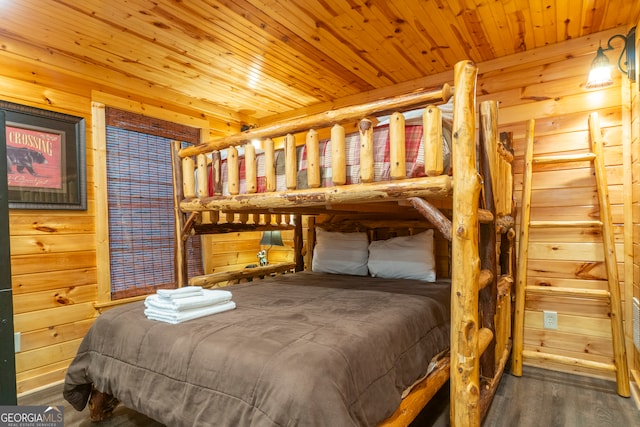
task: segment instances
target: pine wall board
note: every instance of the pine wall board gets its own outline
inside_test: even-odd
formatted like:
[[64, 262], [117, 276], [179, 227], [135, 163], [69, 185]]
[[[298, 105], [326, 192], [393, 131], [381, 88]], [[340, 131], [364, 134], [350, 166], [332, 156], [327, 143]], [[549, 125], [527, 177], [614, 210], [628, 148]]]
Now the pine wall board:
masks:
[[[98, 298], [97, 238], [95, 161], [92, 130], [92, 101], [109, 101], [117, 107], [122, 107], [121, 89], [112, 87], [108, 96], [99, 91], [105, 87], [97, 87], [78, 76], [61, 73], [56, 69], [49, 69], [37, 60], [24, 60], [0, 53], [0, 63], [3, 71], [0, 76], [0, 99], [42, 109], [83, 117], [86, 121], [87, 211], [27, 210], [10, 210], [9, 219], [14, 317], [14, 329], [21, 334], [20, 344], [21, 350], [16, 356], [17, 390], [19, 394], [62, 380], [68, 365], [76, 352], [82, 338], [98, 313], [94, 306]], [[179, 106], [155, 105], [143, 95], [136, 100], [128, 99], [130, 111], [144, 107], [161, 118], [182, 119], [189, 117], [196, 123], [201, 124], [203, 119], [183, 106]], [[202, 126], [209, 135], [216, 135], [208, 125]], [[219, 132], [236, 129], [228, 123]], [[212, 118], [207, 123], [223, 123]]]
[[[632, 265], [631, 270], [633, 277], [633, 289], [627, 289], [627, 295], [640, 299], [640, 77], [635, 83], [631, 84], [628, 93], [629, 122], [629, 131], [631, 159], [631, 190], [630, 188], [633, 209], [631, 215], [633, 219], [633, 229], [628, 232], [632, 237]], [[635, 394], [636, 404], [640, 407], [640, 370], [640, 349], [632, 345], [628, 349], [632, 360], [630, 364], [632, 375], [636, 382]], [[640, 52], [640, 31], [636, 31], [636, 60]], [[636, 76], [640, 75], [638, 66], [636, 66]], [[632, 303], [628, 300], [627, 307]], [[636, 325], [639, 329], [640, 325]]]
[[[503, 99], [499, 109], [500, 130], [513, 132], [515, 142], [514, 179], [516, 203], [521, 206], [522, 173], [526, 119], [535, 119], [535, 154], [563, 154], [584, 152], [589, 149], [588, 116], [592, 111], [599, 111], [605, 146], [605, 164], [610, 193], [611, 209], [615, 227], [616, 252], [625, 319], [630, 319], [628, 290], [634, 282], [625, 279], [625, 216], [628, 206], [623, 155], [622, 84], [629, 82], [614, 71], [615, 85], [609, 88], [593, 91], [584, 90], [589, 54], [584, 62], [575, 59], [581, 56], [578, 50], [565, 60], [549, 57], [549, 63], [544, 63], [544, 53], [538, 57], [537, 73], [526, 72], [518, 73], [519, 67], [499, 69], [503, 76], [484, 85], [482, 78], [478, 85], [484, 89], [482, 97]], [[539, 351], [603, 362], [612, 362], [611, 332], [607, 304], [602, 301], [567, 297], [548, 297], [529, 293], [526, 299], [524, 345], [526, 350]], [[589, 230], [532, 230], [529, 248], [528, 284], [606, 289], [602, 246], [600, 233]], [[534, 166], [531, 220], [595, 219], [599, 217], [593, 169], [589, 163], [582, 164]], [[612, 374], [542, 361], [528, 360], [525, 356], [524, 363], [560, 370], [613, 378]], [[558, 312], [558, 330], [543, 329], [541, 316], [545, 310]], [[631, 322], [625, 320], [628, 347]], [[515, 84], [519, 95], [513, 96]]]

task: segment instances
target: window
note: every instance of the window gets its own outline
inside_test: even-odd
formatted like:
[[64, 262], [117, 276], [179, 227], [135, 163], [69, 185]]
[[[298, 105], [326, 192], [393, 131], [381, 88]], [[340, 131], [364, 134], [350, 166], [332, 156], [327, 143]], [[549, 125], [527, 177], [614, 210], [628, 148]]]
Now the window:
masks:
[[[116, 299], [151, 293], [160, 288], [175, 288], [175, 263], [174, 254], [175, 240], [172, 173], [171, 168], [171, 140], [180, 140], [185, 144], [199, 142], [199, 130], [185, 126], [114, 109], [106, 108], [107, 179], [111, 284], [111, 298]], [[203, 275], [200, 239], [192, 237], [189, 241], [189, 275]]]

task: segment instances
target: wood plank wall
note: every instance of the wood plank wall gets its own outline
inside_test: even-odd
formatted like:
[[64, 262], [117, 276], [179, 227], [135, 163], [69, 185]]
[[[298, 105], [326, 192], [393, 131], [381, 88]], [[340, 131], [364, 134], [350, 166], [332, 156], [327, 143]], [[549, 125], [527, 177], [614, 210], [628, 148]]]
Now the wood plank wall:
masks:
[[19, 77], [26, 64], [9, 62], [2, 57], [3, 74], [0, 97], [9, 101], [87, 118], [87, 191], [88, 211], [54, 211], [10, 210], [10, 241], [15, 330], [21, 333], [21, 351], [16, 356], [16, 366], [18, 393], [62, 379], [66, 368], [95, 315], [93, 304], [97, 295], [96, 248], [94, 210], [93, 153], [91, 147], [91, 126], [89, 111], [90, 99], [88, 95], [62, 90], [48, 84], [30, 83]]
[[[631, 84], [628, 93], [629, 114], [630, 154], [632, 189], [632, 218], [633, 226], [631, 234], [632, 236], [632, 255], [633, 263], [632, 267], [633, 283], [633, 288], [627, 291], [633, 297], [640, 299], [640, 78], [638, 78], [635, 83]], [[631, 370], [637, 386], [640, 386], [640, 350], [632, 344], [627, 349], [632, 360], [630, 364]], [[640, 51], [640, 32], [636, 31], [636, 61], [639, 62], [638, 58]], [[633, 337], [633, 331], [630, 326], [627, 331], [627, 335]], [[640, 396], [635, 394], [636, 404], [640, 405]], [[628, 310], [632, 310], [630, 302], [626, 306]], [[636, 73], [640, 75], [638, 71], [639, 66], [636, 66]], [[640, 328], [640, 324], [635, 326]]]
[[[97, 298], [97, 283], [105, 273], [98, 271], [96, 248], [102, 244], [97, 237], [96, 213], [96, 200], [105, 184], [94, 180], [95, 149], [92, 145], [91, 101], [109, 104], [118, 103], [119, 88], [93, 87], [75, 75], [66, 75], [57, 69], [49, 69], [39, 60], [18, 58], [0, 51], [0, 99], [87, 118], [87, 144], [88, 208], [87, 212], [11, 211], [10, 222], [15, 320], [16, 330], [22, 333], [21, 352], [17, 354], [18, 392], [25, 392], [63, 379], [65, 370], [80, 341], [96, 314], [93, 305]], [[626, 29], [619, 29], [480, 64], [479, 100], [496, 99], [500, 101], [501, 131], [514, 131], [517, 159], [516, 187], [520, 188], [524, 130], [526, 119], [535, 118], [539, 151], [562, 152], [583, 148], [586, 144], [587, 114], [594, 109], [600, 111], [605, 135], [609, 179], [615, 222], [622, 224], [623, 209], [620, 78], [613, 88], [592, 92], [585, 91], [582, 86], [598, 43], [617, 33], [626, 33]], [[534, 349], [542, 345], [559, 354], [582, 355], [598, 360], [611, 358], [609, 326], [604, 308], [598, 305], [536, 300], [528, 303], [525, 336], [527, 348]], [[594, 236], [573, 233], [559, 241], [552, 235], [538, 233], [534, 236], [530, 275], [533, 280], [544, 280], [553, 285], [567, 285], [582, 281], [591, 286], [600, 286], [592, 279], [601, 277], [602, 269], [569, 259], [573, 252], [577, 257], [596, 261]], [[579, 211], [593, 213], [595, 203], [591, 192], [554, 190], [555, 183], [586, 182], [591, 178], [588, 170], [559, 168], [545, 172], [545, 177], [535, 181], [534, 213], [558, 218]], [[259, 236], [248, 236], [249, 242], [234, 241], [237, 252], [226, 252], [230, 242], [214, 241], [219, 249], [214, 267], [223, 269], [255, 262]], [[170, 120], [172, 107], [165, 105], [154, 110], [142, 108], [143, 102], [152, 105], [154, 101], [132, 94], [127, 102], [131, 111], [154, 111], [153, 115]], [[405, 91], [451, 81], [451, 73], [444, 73], [397, 86]], [[552, 333], [541, 329], [541, 310], [546, 308], [559, 310], [560, 330]], [[550, 251], [566, 254], [567, 259], [558, 263], [544, 259]], [[634, 223], [639, 223], [638, 198], [639, 191], [635, 191]], [[634, 188], [638, 188], [638, 158], [634, 156]], [[616, 234], [618, 245], [622, 248], [622, 226], [618, 225]], [[640, 274], [640, 257], [636, 256], [636, 283]], [[636, 249], [640, 243], [640, 229], [635, 226]], [[638, 153], [637, 123], [634, 152]], [[586, 308], [590, 315], [578, 314]], [[291, 237], [284, 237], [292, 246]], [[564, 370], [568, 367], [552, 367]]]
[[[257, 253], [261, 248], [259, 244], [262, 236], [262, 232], [246, 232], [244, 233], [231, 233], [205, 236], [206, 248], [212, 254], [207, 260], [205, 267], [205, 273], [232, 271], [244, 268], [248, 265], [259, 263]], [[285, 247], [275, 246], [268, 251], [268, 259], [270, 263], [293, 262], [294, 258], [294, 253], [293, 249], [294, 243], [294, 234], [293, 230], [282, 231], [282, 237]]]
[[[621, 294], [624, 307], [628, 350], [631, 336], [630, 301], [633, 274], [629, 274], [633, 257], [625, 256], [625, 221], [631, 227], [631, 201], [625, 180], [623, 153], [628, 153], [629, 137], [623, 122], [623, 98], [623, 87], [629, 81], [614, 69], [615, 86], [589, 92], [583, 88], [590, 62], [594, 55], [588, 40], [576, 40], [575, 50], [561, 50], [554, 59], [553, 47], [546, 48], [536, 61], [528, 61], [527, 69], [518, 64], [497, 70], [502, 77], [491, 79], [492, 73], [484, 72], [479, 86], [489, 93], [481, 95], [500, 99], [500, 129], [514, 132], [516, 154], [515, 169], [516, 200], [520, 205], [524, 147], [524, 119], [535, 119], [535, 154], [555, 154], [585, 151], [589, 149], [587, 116], [592, 111], [599, 111], [605, 144], [605, 161], [614, 226]], [[540, 296], [529, 294], [526, 301], [524, 349], [602, 362], [612, 363], [613, 357], [608, 305], [598, 300]], [[529, 251], [528, 284], [601, 289], [607, 289], [600, 232], [576, 230], [531, 230]], [[532, 205], [532, 220], [557, 219], [599, 219], [593, 169], [589, 163], [583, 164], [534, 166]], [[523, 362], [547, 368], [609, 378], [614, 378], [612, 374], [547, 362], [530, 361], [525, 358]], [[558, 312], [558, 330], [543, 329], [542, 317], [545, 310]], [[613, 63], [620, 53], [618, 49], [610, 55]], [[617, 33], [627, 34], [627, 28], [620, 28]]]
[[[194, 112], [168, 105], [154, 105], [152, 101], [141, 97], [126, 99], [98, 91], [87, 82], [43, 66], [40, 61], [22, 60], [0, 53], [0, 99], [26, 105], [86, 118], [86, 154], [88, 210], [84, 211], [10, 210], [9, 217], [14, 319], [16, 332], [21, 334], [20, 344], [21, 350], [16, 356], [17, 390], [19, 394], [62, 380], [68, 365], [74, 356], [82, 338], [97, 314], [93, 304], [98, 301], [99, 283], [109, 276], [108, 271], [99, 271], [99, 265], [108, 267], [108, 263], [97, 263], [97, 230], [102, 224], [96, 221], [99, 203], [106, 184], [96, 181], [96, 161], [101, 154], [93, 144], [92, 121], [92, 100], [135, 112], [152, 111], [155, 117], [192, 125], [197, 124], [208, 132], [214, 127]], [[238, 129], [237, 126], [213, 131], [216, 135]]]

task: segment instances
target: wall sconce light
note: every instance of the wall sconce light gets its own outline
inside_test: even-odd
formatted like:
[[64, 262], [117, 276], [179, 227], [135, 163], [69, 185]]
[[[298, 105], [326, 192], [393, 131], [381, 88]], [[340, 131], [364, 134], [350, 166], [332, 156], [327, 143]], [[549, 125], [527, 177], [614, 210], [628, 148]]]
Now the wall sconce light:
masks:
[[[590, 69], [588, 80], [585, 86], [588, 89], [594, 89], [609, 86], [613, 84], [613, 80], [611, 76], [611, 67], [608, 59], [604, 52], [615, 49], [610, 43], [617, 38], [621, 38], [625, 43], [623, 49], [617, 62], [617, 66], [619, 71], [626, 74], [630, 80], [635, 81], [636, 77], [635, 44], [635, 35], [636, 27], [633, 27], [626, 36], [619, 34], [613, 36], [608, 40], [606, 48], [599, 47]], [[624, 58], [624, 64], [627, 69], [623, 69], [623, 56]]]
[[281, 232], [276, 230], [277, 231], [264, 231], [260, 242], [260, 246], [269, 246], [269, 248], [265, 250], [262, 250], [257, 254], [259, 261], [260, 266], [268, 265], [268, 252], [272, 246], [284, 246], [281, 235]]

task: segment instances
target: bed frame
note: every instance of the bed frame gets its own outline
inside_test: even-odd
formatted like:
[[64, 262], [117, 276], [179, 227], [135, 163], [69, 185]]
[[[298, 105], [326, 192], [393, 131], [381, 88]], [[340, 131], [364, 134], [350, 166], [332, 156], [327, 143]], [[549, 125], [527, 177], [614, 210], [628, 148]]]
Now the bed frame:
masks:
[[[450, 244], [450, 268], [452, 304], [450, 357], [442, 359], [433, 373], [413, 389], [393, 416], [380, 425], [408, 425], [444, 383], [450, 379], [451, 399], [451, 426], [479, 426], [496, 390], [511, 349], [511, 287], [514, 277], [514, 214], [510, 135], [497, 133], [497, 103], [489, 101], [480, 104], [480, 124], [477, 128], [475, 90], [477, 70], [473, 62], [463, 61], [455, 65], [453, 100], [452, 176], [442, 174], [441, 144], [442, 122], [438, 109], [431, 104], [445, 103], [452, 95], [450, 86], [329, 111], [250, 130], [199, 145], [183, 148], [176, 142], [173, 150], [174, 182], [177, 243], [176, 254], [179, 286], [194, 285], [210, 286], [223, 280], [240, 279], [294, 269], [299, 271], [305, 268], [302, 216], [309, 218], [322, 214], [343, 214], [357, 206], [393, 206], [419, 213], [423, 226], [429, 221]], [[295, 261], [272, 272], [273, 266], [187, 278], [186, 243], [189, 237], [201, 234], [273, 229], [294, 229]], [[393, 120], [390, 125], [391, 176], [398, 179], [386, 182], [373, 182], [372, 128], [370, 116], [411, 110], [424, 106], [425, 177], [404, 179], [403, 162], [393, 160], [404, 158], [403, 132], [395, 132]], [[346, 185], [344, 177], [344, 154], [332, 149], [334, 187], [320, 188], [318, 162], [312, 156], [317, 151], [318, 137], [314, 130], [332, 127], [332, 147], [339, 147], [344, 137], [343, 123], [359, 120], [361, 148], [361, 183]], [[308, 171], [309, 189], [296, 189], [296, 151], [294, 133], [307, 132]], [[255, 193], [256, 161], [251, 139], [261, 139], [265, 148], [267, 193]], [[274, 140], [284, 136], [286, 191], [275, 191]], [[239, 183], [236, 145], [245, 145], [245, 165], [248, 194], [238, 194]], [[220, 195], [220, 150], [227, 150], [229, 196]], [[214, 169], [214, 195], [210, 197], [207, 185], [209, 167]], [[307, 245], [312, 249], [313, 227], [309, 226]]]

